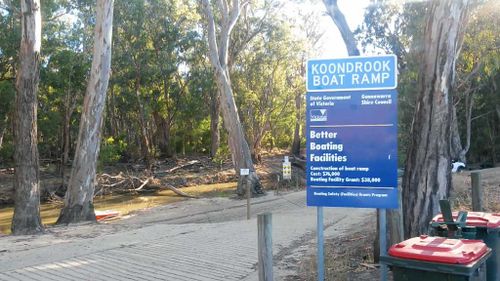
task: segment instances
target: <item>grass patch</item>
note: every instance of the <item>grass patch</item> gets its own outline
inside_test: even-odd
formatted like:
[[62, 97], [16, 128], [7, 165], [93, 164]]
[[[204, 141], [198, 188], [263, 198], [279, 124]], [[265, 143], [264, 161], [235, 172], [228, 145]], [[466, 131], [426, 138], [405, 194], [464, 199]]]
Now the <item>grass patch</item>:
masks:
[[[379, 270], [373, 263], [373, 240], [375, 236], [375, 225], [372, 223], [362, 225], [355, 233], [343, 234], [337, 237], [330, 238], [325, 240], [324, 248], [325, 258], [325, 280], [351, 281], [353, 280], [366, 281], [377, 280], [379, 275]], [[298, 273], [294, 276], [290, 276], [285, 279], [287, 281], [303, 280], [304, 281], [313, 281], [317, 280], [316, 249], [316, 245], [310, 245], [311, 253], [305, 257], [305, 259], [298, 264]]]

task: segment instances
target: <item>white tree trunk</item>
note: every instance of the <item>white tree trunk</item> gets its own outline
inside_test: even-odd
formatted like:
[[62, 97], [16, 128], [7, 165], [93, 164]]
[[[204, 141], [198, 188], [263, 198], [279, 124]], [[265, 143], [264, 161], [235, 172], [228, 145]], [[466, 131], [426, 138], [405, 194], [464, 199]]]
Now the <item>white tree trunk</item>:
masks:
[[468, 0], [433, 0], [429, 8], [424, 39], [424, 47], [419, 74], [419, 91], [416, 109], [411, 130], [412, 140], [408, 153], [403, 181], [403, 197], [405, 236], [410, 237], [426, 233], [430, 219], [439, 211], [439, 199], [448, 198], [451, 187], [450, 157], [451, 135], [451, 123], [453, 111], [452, 86], [454, 78], [455, 64], [460, 50], [468, 7]]
[[17, 92], [14, 122], [15, 162], [15, 206], [11, 232], [16, 235], [34, 234], [43, 231], [40, 216], [39, 157], [37, 146], [37, 94], [39, 79], [39, 69], [41, 42], [41, 8], [39, 0], [21, 0], [21, 19], [22, 33], [20, 49], [20, 65], [17, 74], [16, 86]]
[[357, 47], [357, 43], [352, 32], [349, 27], [345, 18], [343, 14], [338, 7], [337, 0], [323, 0], [323, 1], [328, 13], [336, 25], [340, 32], [347, 49], [349, 56], [359, 56], [360, 53]]
[[[234, 98], [229, 74], [228, 61], [228, 51], [230, 35], [233, 28], [240, 14], [241, 8], [239, 0], [233, 0], [231, 5], [225, 0], [218, 0], [217, 2], [221, 15], [219, 30], [219, 34], [216, 34], [215, 20], [209, 0], [202, 0], [203, 11], [208, 22], [207, 30], [209, 45], [209, 52], [210, 61], [215, 70], [215, 76], [220, 96], [221, 109], [225, 128], [228, 132], [229, 136], [228, 140], [234, 166], [237, 174], [243, 168], [251, 170], [248, 177], [253, 194], [262, 193], [260, 182], [254, 167], [251, 156], [251, 152], [242, 127]], [[245, 193], [240, 177], [237, 192], [241, 195]]]
[[97, 13], [95, 30], [93, 58], [90, 76], [87, 87], [80, 125], [77, 145], [71, 174], [65, 198], [65, 203], [57, 222], [66, 224], [82, 221], [95, 221], [95, 216], [93, 204], [93, 198], [95, 186], [95, 182], [96, 168], [100, 145], [101, 137], [101, 129], [103, 121], [103, 112], [105, 107], [106, 93], [108, 85], [110, 73], [112, 38], [113, 0], [97, 0], [97, 5], [96, 9]]

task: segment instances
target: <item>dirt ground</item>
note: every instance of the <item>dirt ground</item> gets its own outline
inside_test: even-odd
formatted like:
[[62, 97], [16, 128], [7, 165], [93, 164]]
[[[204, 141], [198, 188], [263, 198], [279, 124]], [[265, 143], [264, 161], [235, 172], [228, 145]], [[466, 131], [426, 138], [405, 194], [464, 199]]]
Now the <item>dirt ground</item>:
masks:
[[[349, 231], [325, 239], [326, 274], [327, 280], [369, 280], [378, 278], [378, 267], [373, 264], [373, 238], [375, 234], [375, 223], [373, 218], [354, 222]], [[176, 187], [191, 186], [208, 183], [227, 182], [235, 181], [235, 175], [230, 163], [222, 163], [218, 165], [211, 163], [208, 158], [193, 157], [159, 162], [156, 171], [161, 172], [196, 159], [201, 162], [186, 169], [180, 169], [173, 173], [162, 174], [160, 180]], [[289, 281], [300, 280], [316, 280], [316, 274], [314, 233], [307, 233], [299, 240], [293, 242], [290, 250], [295, 255], [277, 255], [278, 262], [285, 271], [290, 272], [283, 280]], [[500, 167], [480, 170], [483, 186], [485, 211], [500, 212]], [[75, 237], [83, 238], [119, 232], [129, 228], [126, 224], [119, 223], [115, 224], [111, 223], [104, 227], [88, 225], [72, 228], [56, 228], [49, 231], [60, 239], [65, 240]], [[290, 185], [286, 191], [276, 180], [281, 171], [283, 155], [268, 155], [257, 168], [259, 175], [264, 182], [267, 190], [276, 193], [290, 191]], [[453, 174], [452, 206], [454, 210], [471, 210], [471, 189], [470, 170], [457, 174]], [[1, 170], [0, 175], [0, 207], [4, 204], [11, 202], [11, 183], [13, 175], [11, 170]], [[139, 165], [127, 165], [123, 167], [116, 167], [106, 170], [107, 173], [116, 174], [121, 170], [126, 170], [128, 174], [141, 175], [143, 167]], [[42, 174], [42, 184], [45, 183], [45, 189], [55, 188], [49, 184], [61, 182], [48, 167]], [[151, 222], [151, 214], [159, 213], [146, 211], [135, 214], [133, 219], [143, 226]], [[302, 176], [300, 180], [294, 179], [292, 186], [300, 190], [305, 186]], [[13, 240], [19, 242], [20, 250], [29, 244], [30, 238]], [[179, 202], [176, 208], [180, 208], [183, 202]], [[201, 200], [220, 200], [214, 198]], [[222, 198], [229, 201], [236, 199]]]
[[[353, 228], [353, 232], [336, 237], [330, 238], [325, 240], [325, 280], [332, 280], [347, 281], [354, 280], [364, 281], [377, 280], [379, 277], [378, 265], [373, 264], [373, 237], [375, 237], [375, 222], [369, 220], [357, 228]], [[450, 198], [453, 210], [457, 211], [460, 210], [472, 211], [471, 178], [471, 172], [481, 172], [481, 181], [484, 195], [483, 199], [484, 211], [489, 212], [500, 212], [500, 168], [491, 168], [474, 171], [466, 171], [452, 175], [453, 187]], [[291, 266], [298, 274], [289, 276], [284, 280], [289, 281], [312, 281], [317, 280], [316, 267], [315, 245], [311, 243], [304, 251], [304, 259], [297, 261], [291, 261]]]
[[480, 172], [481, 184], [483, 192], [483, 204], [485, 212], [500, 212], [500, 167], [496, 168], [492, 168], [473, 171], [466, 171], [459, 173], [453, 174], [453, 189], [451, 194], [452, 208], [455, 210], [463, 210], [472, 211], [471, 179], [471, 172]]
[[[324, 249], [325, 253], [325, 280], [352, 281], [365, 281], [378, 280], [379, 274], [378, 265], [373, 264], [373, 240], [376, 228], [375, 221], [371, 219], [365, 219], [362, 224], [355, 226], [348, 232], [343, 233], [339, 235], [330, 236], [325, 239]], [[290, 268], [294, 270], [296, 274], [288, 276], [283, 281], [312, 281], [317, 280], [316, 263], [316, 247], [315, 243], [311, 243], [303, 250], [303, 258], [299, 260], [288, 259]]]

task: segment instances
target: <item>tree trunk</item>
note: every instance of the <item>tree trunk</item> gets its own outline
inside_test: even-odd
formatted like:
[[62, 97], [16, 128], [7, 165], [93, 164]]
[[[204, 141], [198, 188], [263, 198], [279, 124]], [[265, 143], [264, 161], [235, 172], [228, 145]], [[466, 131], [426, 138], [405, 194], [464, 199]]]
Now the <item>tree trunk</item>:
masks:
[[302, 94], [299, 92], [296, 93], [295, 99], [296, 119], [294, 132], [294, 136], [292, 144], [291, 153], [295, 156], [300, 157], [300, 146], [301, 140], [300, 133], [302, 121], [301, 116]]
[[[360, 52], [357, 46], [357, 42], [352, 31], [351, 31], [343, 14], [338, 7], [337, 0], [323, 0], [328, 13], [336, 25], [340, 32], [347, 49], [349, 56], [359, 56]], [[388, 235], [387, 234], [388, 241], [387, 245], [391, 245], [400, 242], [403, 235], [401, 231], [402, 227], [401, 209], [388, 209], [386, 212], [386, 216]], [[377, 208], [377, 229], [376, 236], [374, 240], [374, 257], [377, 261], [380, 254], [379, 237], [379, 227], [380, 223], [379, 218], [379, 211]]]
[[419, 91], [416, 109], [411, 130], [412, 141], [408, 153], [403, 181], [403, 197], [405, 238], [411, 237], [426, 233], [430, 219], [439, 211], [439, 199], [448, 198], [451, 187], [450, 159], [451, 123], [453, 107], [451, 89], [454, 77], [455, 62], [458, 56], [462, 39], [468, 7], [468, 0], [434, 0], [430, 6], [426, 22], [426, 29], [424, 35], [424, 50], [418, 79]]
[[142, 153], [147, 165], [148, 169], [150, 169], [152, 164], [151, 149], [147, 131], [147, 123], [145, 117], [145, 113], [144, 106], [141, 99], [140, 92], [140, 86], [141, 88], [140, 79], [140, 70], [138, 70], [136, 78], [136, 85], [135, 92], [138, 104], [139, 110], [138, 114], [139, 116], [139, 121], [142, 146], [141, 144]]
[[357, 43], [352, 32], [349, 27], [345, 18], [343, 14], [338, 7], [337, 0], [323, 0], [328, 13], [336, 25], [340, 32], [347, 49], [349, 56], [359, 56], [360, 53], [357, 47]]
[[[261, 127], [259, 128], [255, 128], [254, 132], [252, 148], [251, 150], [252, 160], [256, 163], [260, 163], [262, 159], [261, 158], [261, 149], [262, 141], [267, 131], [265, 127]], [[265, 126], [269, 126], [266, 124], [262, 125]]]
[[451, 133], [451, 154], [452, 160], [461, 162], [466, 163], [466, 155], [470, 149], [471, 139], [471, 131], [472, 113], [473, 101], [471, 92], [466, 97], [466, 127], [465, 146], [462, 146], [462, 143], [458, 126], [458, 119], [456, 110], [456, 106], [453, 105], [452, 110]]
[[165, 146], [165, 153], [168, 157], [172, 157], [171, 138], [172, 140], [171, 136], [172, 122], [174, 121], [175, 113], [173, 106], [174, 107], [171, 103], [170, 95], [168, 89], [168, 79], [164, 74], [163, 82], [164, 92], [164, 96], [166, 104], [167, 110], [167, 115], [163, 123], [164, 142]]
[[118, 121], [116, 115], [115, 100], [114, 87], [114, 83], [112, 83], [110, 87], [110, 91], [109, 108], [110, 125], [110, 132], [112, 136], [117, 136], [119, 131]]
[[452, 105], [451, 136], [451, 154], [452, 160], [456, 161], [460, 161], [465, 163], [465, 159], [460, 158], [461, 153], [463, 150], [458, 124], [458, 118], [456, 110], [456, 107]]
[[71, 126], [71, 117], [75, 109], [76, 105], [74, 94], [71, 93], [71, 89], [68, 89], [64, 100], [64, 112], [62, 136], [62, 147], [63, 155], [62, 155], [60, 171], [63, 178], [64, 183], [64, 175], [65, 167], [69, 160], [69, 154], [71, 147], [71, 136], [70, 132]]
[[169, 151], [170, 134], [170, 130], [167, 122], [160, 112], [154, 110], [153, 114], [153, 118], [156, 125], [156, 129], [155, 136], [153, 145], [156, 145], [163, 156], [167, 156], [168, 157], [170, 156]]
[[[241, 8], [239, 0], [233, 0], [230, 6], [226, 0], [222, 0], [218, 2], [221, 14], [219, 33], [217, 37], [216, 32], [215, 22], [209, 0], [202, 0], [203, 11], [208, 22], [208, 28], [209, 58], [215, 72], [216, 81], [219, 92], [221, 105], [221, 110], [225, 127], [229, 135], [228, 140], [234, 166], [237, 174], [239, 175], [240, 169], [249, 169], [250, 171], [248, 178], [251, 188], [253, 194], [262, 193], [260, 181], [256, 172], [252, 161], [250, 149], [245, 137], [238, 113], [232, 90], [228, 66], [228, 49], [231, 32], [241, 12]], [[241, 181], [241, 176], [237, 189], [237, 193], [241, 195], [245, 194], [244, 185]]]
[[14, 183], [15, 193], [15, 205], [12, 226], [12, 234], [17, 235], [35, 234], [43, 231], [40, 215], [39, 157], [37, 146], [37, 95], [39, 79], [39, 71], [41, 40], [41, 9], [39, 0], [22, 0], [21, 5], [21, 19], [22, 33], [20, 49], [20, 68], [17, 74], [16, 87], [17, 91], [14, 124], [14, 134], [15, 150], [14, 154], [15, 166], [15, 179]]
[[95, 216], [93, 202], [97, 161], [100, 147], [101, 136], [101, 132], [103, 121], [103, 112], [105, 107], [106, 93], [108, 85], [110, 72], [112, 37], [113, 0], [98, 0], [96, 10], [97, 13], [95, 30], [93, 58], [90, 76], [84, 101], [82, 116], [80, 123], [78, 139], [73, 165], [63, 208], [57, 221], [58, 224], [76, 223], [82, 221], [96, 221]]
[[0, 122], [0, 149], [1, 149], [3, 145], [3, 141], [5, 134], [6, 130], [7, 132], [8, 120], [8, 116], [7, 114], [2, 122]]
[[214, 91], [210, 95], [210, 100], [211, 104], [210, 109], [210, 115], [211, 121], [210, 125], [211, 133], [211, 146], [210, 155], [212, 158], [215, 157], [220, 146], [220, 117], [221, 113], [220, 96], [218, 92]]

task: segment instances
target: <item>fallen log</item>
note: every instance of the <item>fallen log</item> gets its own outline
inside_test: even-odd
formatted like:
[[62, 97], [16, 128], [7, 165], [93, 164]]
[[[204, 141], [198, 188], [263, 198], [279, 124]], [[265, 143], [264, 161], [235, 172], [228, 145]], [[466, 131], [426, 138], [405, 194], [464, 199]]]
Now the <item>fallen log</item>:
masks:
[[126, 182], [128, 180], [124, 179], [123, 180], [116, 182], [112, 184], [100, 184], [104, 187], [108, 188], [112, 188], [122, 184]]
[[169, 169], [162, 171], [155, 171], [154, 173], [155, 175], [160, 174], [171, 173], [177, 170], [189, 167], [194, 165], [197, 164], [202, 163], [198, 160], [193, 160], [181, 165], [179, 165], [177, 166], [170, 169]]
[[171, 185], [166, 185], [160, 188], [161, 189], [167, 189], [172, 191], [176, 194], [184, 197], [193, 198], [200, 198], [197, 196], [191, 195], [184, 192], [178, 189]]
[[200, 198], [197, 196], [191, 195], [182, 191], [179, 189], [169, 184], [161, 184], [159, 180], [158, 180], [153, 177], [150, 177], [144, 181], [142, 185], [138, 188], [134, 189], [134, 191], [149, 190], [147, 191], [154, 190], [170, 190], [174, 192], [176, 194], [180, 196], [191, 198]]
[[146, 179], [139, 187], [134, 189], [135, 191], [139, 191], [143, 189], [153, 178], [154, 177], [150, 177]]
[[[193, 195], [188, 194], [169, 184], [165, 185], [160, 184], [158, 179], [153, 176], [148, 177], [145, 179], [141, 179], [140, 177], [129, 175], [125, 175], [121, 173], [115, 176], [107, 174], [102, 174], [98, 176], [98, 186], [102, 188], [96, 191], [96, 195], [103, 193], [105, 188], [112, 188], [118, 192], [139, 192], [143, 191], [166, 190], [171, 190], [176, 194], [180, 196], [191, 198], [200, 198]], [[200, 162], [196, 160], [174, 168], [178, 169], [193, 165]], [[140, 186], [136, 187], [138, 183]]]

